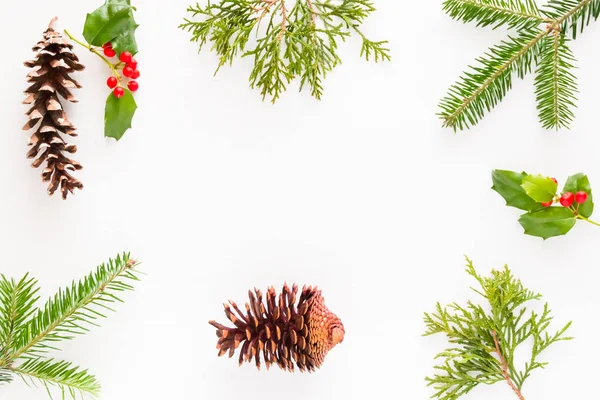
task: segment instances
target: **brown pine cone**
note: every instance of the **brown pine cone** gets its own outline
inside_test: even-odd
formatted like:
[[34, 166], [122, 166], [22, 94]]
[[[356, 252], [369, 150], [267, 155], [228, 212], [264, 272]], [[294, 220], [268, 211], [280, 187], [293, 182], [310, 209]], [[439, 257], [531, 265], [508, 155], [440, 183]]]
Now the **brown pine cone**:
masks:
[[80, 84], [68, 75], [75, 71], [81, 71], [85, 68], [73, 52], [73, 46], [64, 39], [61, 34], [53, 29], [54, 18], [44, 33], [44, 37], [33, 49], [36, 54], [35, 59], [24, 63], [26, 67], [34, 68], [27, 76], [27, 81], [31, 83], [25, 92], [26, 97], [23, 103], [33, 105], [27, 113], [29, 120], [22, 129], [29, 130], [37, 126], [35, 133], [31, 136], [28, 145], [32, 147], [27, 154], [27, 158], [35, 158], [31, 166], [36, 168], [45, 162], [46, 165], [41, 175], [44, 182], [49, 182], [48, 191], [50, 196], [60, 187], [63, 200], [76, 189], [83, 189], [83, 184], [68, 172], [83, 169], [80, 163], [66, 157], [64, 153], [76, 153], [77, 147], [73, 144], [67, 144], [61, 135], [77, 136], [76, 129], [68, 119], [58, 95], [71, 102], [77, 102], [76, 98], [70, 92], [69, 88], [81, 88]]
[[[341, 320], [326, 308], [321, 291], [309, 286], [303, 288], [297, 306], [295, 305], [298, 286], [294, 284], [291, 290], [286, 283], [278, 299], [274, 287], [269, 287], [264, 305], [261, 290], [249, 291], [250, 303], [246, 303], [246, 314], [242, 313], [235, 302], [229, 301], [230, 305], [224, 304], [225, 314], [236, 327], [230, 328], [213, 321], [208, 322], [217, 329], [219, 357], [228, 352], [230, 359], [241, 344], [239, 359], [240, 366], [245, 362], [252, 362], [253, 357], [258, 370], [261, 365], [261, 350], [267, 369], [275, 362], [281, 369], [294, 372], [294, 362], [301, 371], [313, 371], [321, 366], [328, 352], [344, 339], [345, 331]], [[235, 309], [236, 315], [230, 308]]]

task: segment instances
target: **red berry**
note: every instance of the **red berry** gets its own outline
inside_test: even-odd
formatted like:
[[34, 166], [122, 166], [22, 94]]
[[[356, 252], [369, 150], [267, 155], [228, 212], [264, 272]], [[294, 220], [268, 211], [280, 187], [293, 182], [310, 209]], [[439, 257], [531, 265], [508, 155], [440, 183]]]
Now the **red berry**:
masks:
[[558, 184], [557, 179], [553, 177], [549, 179], [553, 180], [551, 181], [554, 181], [554, 183]]
[[582, 204], [586, 202], [588, 198], [588, 194], [584, 191], [580, 191], [575, 194], [575, 201], [580, 204]]
[[126, 64], [134, 70], [137, 69], [138, 63], [135, 59], [132, 58], [130, 62]]
[[560, 198], [560, 202], [563, 207], [570, 207], [573, 203], [575, 199], [575, 196], [570, 192], [565, 192]]
[[106, 48], [112, 48], [112, 46], [111, 42], [107, 42], [109, 43], [106, 43], [101, 47]]
[[117, 98], [122, 98], [124, 96], [125, 92], [123, 88], [121, 87], [116, 87], [113, 92], [114, 96]]
[[134, 69], [129, 66], [127, 66], [123, 68], [123, 74], [126, 78], [127, 77], [131, 78], [134, 72]]
[[140, 75], [140, 73], [138, 69], [135, 69], [131, 77], [131, 79], [138, 79]]
[[115, 50], [110, 47], [105, 47], [103, 53], [104, 51], [104, 55], [110, 58], [114, 57], [116, 54]]
[[540, 204], [544, 207], [548, 207], [552, 206], [553, 202], [554, 201], [549, 201], [551, 202], [543, 202]]
[[119, 60], [125, 63], [130, 63], [132, 59], [132, 54], [129, 52], [126, 51], [120, 54], [120, 56]]
[[108, 87], [112, 89], [116, 87], [118, 83], [118, 81], [116, 77], [112, 76], [108, 78], [107, 83]]
[[130, 81], [128, 84], [128, 88], [133, 92], [137, 91], [139, 89], [139, 85], [137, 81]]

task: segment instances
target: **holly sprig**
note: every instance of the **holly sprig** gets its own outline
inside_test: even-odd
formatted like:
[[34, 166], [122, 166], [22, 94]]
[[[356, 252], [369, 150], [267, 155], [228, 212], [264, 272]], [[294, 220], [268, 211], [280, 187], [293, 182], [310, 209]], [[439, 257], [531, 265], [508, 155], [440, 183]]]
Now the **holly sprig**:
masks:
[[492, 173], [493, 189], [506, 200], [506, 205], [527, 211], [519, 217], [519, 222], [524, 229], [525, 234], [542, 238], [545, 240], [551, 237], [566, 235], [575, 225], [578, 220], [584, 221], [600, 227], [600, 223], [590, 219], [594, 209], [594, 205], [592, 191], [588, 177], [583, 172], [568, 177], [561, 192], [558, 191], [558, 182], [556, 178], [504, 170], [494, 170]]
[[[140, 88], [137, 80], [140, 75], [137, 61], [133, 57], [138, 51], [135, 33], [138, 26], [134, 17], [134, 12], [136, 8], [131, 5], [130, 0], [106, 0], [105, 4], [87, 15], [83, 33], [86, 42], [77, 39], [69, 31], [65, 30], [66, 35], [76, 43], [86, 48], [104, 61], [111, 71], [111, 75], [107, 80], [107, 85], [112, 91], [106, 100], [105, 113], [105, 136], [120, 140], [126, 131], [131, 128], [133, 118], [138, 107], [132, 94]], [[126, 78], [130, 80], [125, 84]]]
[[[541, 312], [529, 311], [526, 307], [530, 302], [541, 300], [542, 296], [524, 287], [520, 280], [515, 278], [506, 265], [501, 271], [494, 270], [488, 278], [477, 273], [471, 260], [467, 259], [466, 272], [477, 281], [479, 287], [471, 289], [485, 302], [483, 306], [469, 300], [465, 306], [454, 303], [444, 306], [437, 302], [434, 312], [425, 314], [424, 319], [426, 326], [425, 336], [440, 334], [446, 336], [450, 344], [448, 348], [437, 355], [435, 359], [442, 360], [442, 364], [435, 367], [436, 373], [432, 376], [426, 378], [428, 386], [432, 386], [435, 391], [431, 398], [442, 400], [455, 400], [483, 384], [488, 385], [503, 382], [508, 386], [519, 400], [525, 400], [523, 393], [524, 384], [534, 371], [545, 368], [548, 363], [540, 360], [540, 355], [550, 346], [558, 342], [572, 340], [565, 334], [571, 325], [571, 321], [554, 333], [547, 332], [553, 317], [547, 302]], [[530, 355], [524, 365], [519, 365], [515, 360], [515, 355], [523, 347], [530, 349]]]

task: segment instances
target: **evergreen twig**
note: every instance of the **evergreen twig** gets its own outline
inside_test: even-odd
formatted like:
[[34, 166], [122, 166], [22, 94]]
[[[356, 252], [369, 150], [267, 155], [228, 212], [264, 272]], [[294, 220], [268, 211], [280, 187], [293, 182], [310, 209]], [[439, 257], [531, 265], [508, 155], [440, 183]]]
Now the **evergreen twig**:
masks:
[[[548, 363], [539, 360], [540, 354], [551, 345], [559, 341], [571, 340], [564, 334], [570, 326], [570, 322], [552, 336], [547, 331], [551, 321], [550, 310], [546, 302], [541, 313], [526, 310], [526, 304], [534, 300], [541, 300], [541, 295], [523, 287], [521, 282], [514, 277], [506, 265], [502, 271], [492, 271], [491, 277], [483, 277], [477, 274], [471, 260], [467, 259], [467, 273], [477, 281], [480, 287], [471, 289], [486, 300], [491, 311], [486, 311], [483, 306], [470, 301], [464, 306], [454, 303], [444, 307], [438, 303], [435, 312], [425, 314], [424, 320], [427, 328], [424, 336], [441, 333], [447, 336], [451, 347], [438, 354], [435, 358], [443, 360], [442, 365], [436, 366], [437, 374], [425, 379], [435, 390], [432, 398], [443, 400], [454, 400], [469, 392], [480, 384], [492, 384], [505, 381], [520, 400], [525, 400], [521, 390], [526, 380], [534, 370], [545, 367]], [[532, 341], [533, 345], [530, 358], [520, 370], [515, 362], [515, 354], [518, 347], [526, 341]]]
[[[268, 96], [275, 103], [293, 79], [300, 78], [300, 90], [307, 85], [313, 97], [321, 99], [323, 92], [323, 80], [329, 72], [342, 62], [337, 53], [338, 41], [344, 41], [354, 32], [362, 39], [361, 56], [367, 60], [386, 61], [391, 60], [386, 41], [373, 41], [367, 38], [360, 29], [360, 25], [375, 9], [372, 0], [298, 0], [293, 3], [282, 0], [218, 0], [214, 2], [209, 1], [206, 6], [197, 5], [188, 7], [192, 19], [185, 19], [180, 28], [192, 34], [191, 41], [199, 43], [199, 52], [208, 41], [212, 42], [212, 48], [219, 57], [218, 71], [224, 64], [231, 64], [238, 55], [254, 58], [254, 66], [250, 75], [250, 87], [260, 89], [263, 100]], [[256, 36], [255, 42], [249, 44], [252, 34]], [[200, 21], [191, 20], [199, 16]], [[261, 28], [261, 21], [266, 25]]]
[[440, 116], [444, 126], [459, 130], [467, 129], [475, 125], [502, 100], [512, 86], [514, 75], [522, 78], [534, 68], [536, 75], [536, 95], [539, 120], [545, 129], [568, 127], [574, 118], [573, 110], [576, 106], [577, 81], [572, 72], [575, 68], [575, 58], [568, 46], [568, 35], [575, 39], [585, 26], [600, 16], [600, 0], [550, 0], [543, 8], [538, 8], [534, 0], [444, 0], [443, 10], [452, 18], [464, 22], [476, 22], [478, 26], [506, 27], [520, 31], [517, 35], [512, 35], [498, 45], [490, 48], [457, 82], [450, 87], [449, 92], [440, 102]]
[[78, 395], [86, 393], [95, 396], [99, 393], [100, 385], [96, 378], [87, 371], [68, 362], [46, 358], [44, 354], [50, 350], [58, 350], [54, 344], [60, 341], [73, 339], [76, 335], [87, 333], [90, 326], [98, 326], [97, 320], [106, 317], [104, 311], [114, 311], [111, 307], [114, 302], [122, 302], [119, 293], [133, 289], [132, 283], [139, 280], [138, 275], [134, 268], [137, 264], [127, 252], [104, 264], [78, 282], [74, 282], [68, 287], [61, 289], [40, 308], [36, 308], [38, 288], [36, 280], [26, 275], [19, 281], [0, 275], [0, 384], [10, 382], [14, 376], [22, 378], [28, 385], [45, 387], [48, 393], [52, 398], [52, 387], [58, 388], [64, 400], [68, 395], [74, 400]]

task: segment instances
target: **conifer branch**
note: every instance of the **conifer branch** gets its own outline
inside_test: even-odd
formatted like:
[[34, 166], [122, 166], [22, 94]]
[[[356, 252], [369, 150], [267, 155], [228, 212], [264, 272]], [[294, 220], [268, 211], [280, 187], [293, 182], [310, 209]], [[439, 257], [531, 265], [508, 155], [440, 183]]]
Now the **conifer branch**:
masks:
[[[361, 56], [367, 60], [390, 61], [390, 56], [386, 41], [372, 41], [361, 32], [360, 26], [375, 9], [372, 0], [343, 0], [339, 1], [325, 0], [299, 0], [289, 4], [282, 0], [218, 0], [205, 6], [196, 5], [187, 8], [192, 17], [184, 20], [180, 28], [191, 33], [191, 41], [199, 43], [200, 52], [207, 42], [212, 42], [212, 48], [219, 57], [218, 71], [225, 64], [232, 64], [237, 55], [254, 58], [254, 66], [250, 74], [250, 87], [259, 89], [263, 99], [269, 96], [274, 103], [294, 79], [300, 78], [300, 91], [307, 85], [313, 97], [320, 99], [323, 94], [323, 80], [329, 72], [342, 62], [337, 54], [338, 43], [345, 40], [354, 32], [362, 38]], [[257, 36], [256, 44], [249, 48], [248, 44], [251, 33]], [[266, 26], [259, 26], [262, 21], [266, 21]]]
[[[548, 363], [539, 361], [540, 354], [551, 345], [559, 341], [573, 339], [564, 335], [571, 323], [569, 323], [551, 337], [547, 332], [551, 320], [550, 311], [546, 303], [541, 314], [526, 311], [526, 303], [541, 299], [541, 295], [524, 288], [521, 282], [514, 278], [507, 266], [501, 271], [492, 271], [491, 277], [483, 277], [477, 274], [471, 261], [467, 258], [467, 272], [479, 283], [479, 288], [471, 289], [487, 302], [486, 308], [470, 301], [464, 306], [454, 303], [444, 307], [438, 303], [434, 312], [425, 314], [424, 320], [427, 328], [424, 335], [444, 334], [452, 346], [435, 356], [443, 361], [442, 365], [436, 366], [437, 374], [427, 378], [428, 385], [433, 387], [435, 391], [432, 397], [442, 400], [455, 400], [482, 384], [490, 385], [503, 381], [508, 384], [520, 400], [524, 400], [522, 386], [533, 370], [544, 367]], [[520, 371], [515, 364], [515, 354], [520, 345], [529, 340], [534, 341], [530, 359]]]
[[[566, 34], [571, 33], [574, 39], [593, 19], [600, 17], [600, 0], [550, 0], [546, 6], [539, 9], [533, 0], [446, 0], [442, 7], [452, 18], [465, 22], [476, 22], [478, 26], [491, 26], [495, 28], [502, 25], [519, 30], [517, 38], [510, 37], [491, 49], [483, 56], [477, 59], [478, 64], [465, 72], [458, 82], [450, 87], [448, 95], [441, 100], [439, 117], [443, 120], [443, 126], [459, 130], [467, 129], [476, 124], [501, 101], [512, 86], [512, 79], [515, 74], [521, 78], [532, 70], [532, 64], [536, 64], [536, 93], [540, 122], [545, 129], [567, 127], [573, 121], [577, 89], [576, 77], [571, 72], [574, 67], [575, 59], [567, 44]], [[521, 57], [525, 58], [525, 68], [517, 63]]]
[[51, 388], [56, 387], [61, 391], [63, 400], [68, 395], [73, 399], [84, 392], [95, 396], [101, 387], [95, 377], [84, 370], [67, 362], [44, 358], [44, 353], [51, 349], [56, 349], [53, 344], [59, 341], [72, 339], [76, 335], [86, 333], [90, 326], [98, 326], [97, 320], [105, 317], [104, 310], [114, 311], [111, 307], [112, 303], [121, 302], [120, 293], [126, 291], [133, 290], [132, 283], [139, 280], [138, 274], [134, 269], [136, 261], [130, 258], [127, 252], [99, 266], [96, 270], [78, 282], [74, 282], [64, 289], [60, 289], [41, 309], [36, 309], [38, 287], [36, 280], [26, 276], [19, 281], [0, 276], [0, 383], [11, 381], [13, 376], [19, 376], [29, 385], [43, 385], [51, 396]]
[[511, 28], [520, 28], [539, 24], [548, 20], [542, 16], [535, 0], [448, 0], [443, 3], [443, 10], [452, 18], [467, 23], [474, 21], [477, 22], [477, 26], [485, 27], [491, 25], [495, 28], [505, 25]]
[[68, 393], [74, 400], [79, 395], [86, 393], [94, 396], [98, 396], [100, 391], [100, 384], [95, 377], [86, 371], [74, 366], [70, 363], [65, 361], [57, 361], [50, 359], [43, 360], [37, 359], [29, 359], [17, 367], [9, 367], [8, 370], [20, 377], [27, 385], [36, 387], [39, 384], [43, 386], [51, 398], [51, 387], [58, 387], [62, 394], [63, 400]]

